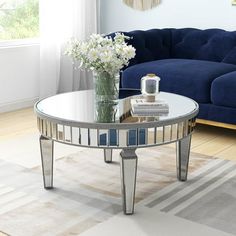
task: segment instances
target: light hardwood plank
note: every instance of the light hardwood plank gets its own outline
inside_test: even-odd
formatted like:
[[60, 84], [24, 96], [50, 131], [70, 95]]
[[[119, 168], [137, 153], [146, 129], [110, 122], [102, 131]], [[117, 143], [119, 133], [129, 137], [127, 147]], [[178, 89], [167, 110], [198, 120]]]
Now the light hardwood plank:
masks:
[[196, 147], [193, 147], [192, 150], [194, 152], [205, 154], [211, 156], [215, 156], [219, 153], [225, 150], [230, 147], [234, 144], [236, 143], [236, 139], [235, 141], [232, 137], [222, 136], [220, 136], [210, 141], [207, 141]]
[[226, 149], [216, 154], [218, 155], [215, 155], [219, 158], [223, 159], [232, 160], [236, 161], [236, 145], [235, 143]]
[[197, 119], [197, 123], [202, 124], [214, 126], [219, 127], [230, 129], [236, 130], [236, 125], [223, 123], [221, 122], [210, 121], [201, 119]]

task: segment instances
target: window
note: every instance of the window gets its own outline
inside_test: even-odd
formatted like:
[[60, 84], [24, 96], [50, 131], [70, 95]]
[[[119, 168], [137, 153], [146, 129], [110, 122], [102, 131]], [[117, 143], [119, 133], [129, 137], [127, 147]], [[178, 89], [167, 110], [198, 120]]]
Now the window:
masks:
[[0, 0], [0, 41], [11, 40], [24, 39], [35, 38], [39, 37], [39, 7], [38, 0]]

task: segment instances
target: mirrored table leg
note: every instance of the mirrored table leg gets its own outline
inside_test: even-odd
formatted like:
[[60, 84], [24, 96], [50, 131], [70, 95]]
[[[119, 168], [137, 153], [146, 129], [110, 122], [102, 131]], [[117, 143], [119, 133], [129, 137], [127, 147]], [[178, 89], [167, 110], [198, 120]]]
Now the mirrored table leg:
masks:
[[186, 181], [187, 180], [188, 168], [190, 151], [191, 141], [191, 135], [188, 135], [188, 136], [176, 142], [176, 160], [177, 172], [177, 176], [178, 180], [182, 181]]
[[120, 152], [121, 171], [121, 188], [122, 192], [123, 206], [124, 214], [130, 215], [129, 214], [134, 214], [134, 210], [135, 190], [136, 184], [137, 164], [137, 156], [135, 153], [135, 149], [125, 149]]
[[104, 149], [104, 161], [107, 163], [111, 163], [112, 161], [112, 149]]
[[44, 136], [40, 136], [40, 147], [41, 153], [42, 169], [43, 175], [44, 187], [45, 189], [49, 189], [53, 188], [53, 145], [53, 140], [45, 138]]

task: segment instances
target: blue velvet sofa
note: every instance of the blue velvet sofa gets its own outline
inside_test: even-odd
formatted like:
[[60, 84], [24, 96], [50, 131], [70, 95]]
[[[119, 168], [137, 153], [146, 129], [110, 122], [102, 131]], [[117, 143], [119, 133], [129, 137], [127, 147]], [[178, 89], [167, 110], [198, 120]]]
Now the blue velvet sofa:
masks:
[[154, 73], [161, 77], [160, 86], [160, 90], [180, 94], [191, 98], [198, 102], [200, 106], [200, 110], [198, 118], [217, 122], [232, 124], [236, 125], [236, 32], [230, 32], [219, 29], [212, 29], [202, 30], [191, 28], [185, 28], [181, 29], [155, 29], [143, 31], [122, 32], [132, 38], [127, 42], [136, 48], [136, 57], [130, 63], [128, 67], [123, 70], [121, 78], [121, 88], [131, 88], [140, 89], [140, 78], [148, 73]]

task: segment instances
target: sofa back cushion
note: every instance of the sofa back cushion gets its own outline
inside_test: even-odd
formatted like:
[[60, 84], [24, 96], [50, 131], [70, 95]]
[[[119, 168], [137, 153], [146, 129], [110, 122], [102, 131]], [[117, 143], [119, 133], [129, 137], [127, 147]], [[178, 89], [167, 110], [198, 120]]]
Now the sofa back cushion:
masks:
[[[145, 62], [162, 59], [176, 58], [187, 59], [206, 60], [216, 62], [222, 62], [236, 65], [236, 31], [231, 32], [219, 29], [211, 29], [203, 30], [191, 28], [185, 28], [181, 29], [153, 29], [144, 31], [140, 30], [128, 32], [122, 32], [126, 35], [130, 36], [132, 38], [127, 42], [136, 48], [136, 57], [130, 61], [129, 66]], [[110, 35], [114, 37], [114, 34]]]
[[172, 33], [172, 39], [171, 46], [172, 44], [171, 53], [171, 57], [175, 58], [194, 59], [211, 61], [228, 63], [232, 64], [236, 64], [236, 32], [230, 32], [219, 29], [210, 29], [204, 30], [189, 28], [182, 29], [171, 29]]
[[129, 66], [141, 63], [155, 60], [164, 59], [170, 58], [171, 40], [171, 34], [170, 30], [166, 29], [151, 29], [153, 30], [142, 31], [140, 30], [128, 32], [123, 32], [123, 33], [132, 38], [127, 43], [133, 45], [136, 49], [136, 54], [135, 58], [131, 60]]

